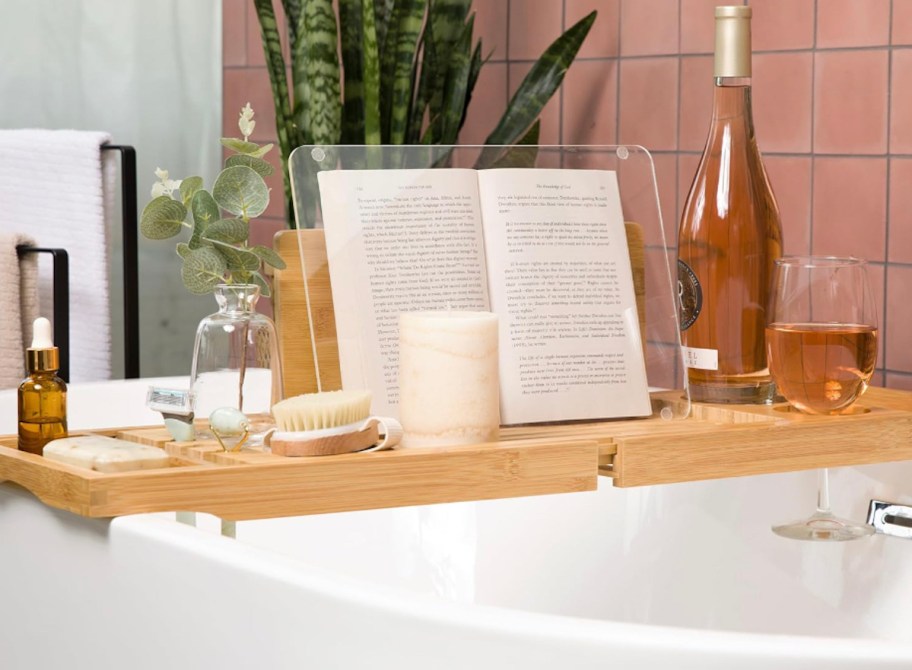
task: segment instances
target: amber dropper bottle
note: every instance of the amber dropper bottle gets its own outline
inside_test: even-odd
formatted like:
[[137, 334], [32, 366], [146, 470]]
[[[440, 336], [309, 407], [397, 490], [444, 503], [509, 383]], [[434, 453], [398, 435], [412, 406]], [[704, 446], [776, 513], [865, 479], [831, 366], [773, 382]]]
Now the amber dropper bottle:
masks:
[[32, 345], [26, 351], [28, 376], [20, 385], [18, 391], [18, 449], [40, 455], [49, 441], [67, 436], [66, 399], [67, 390], [66, 383], [56, 375], [59, 368], [59, 349], [53, 345], [50, 322], [42, 317], [34, 321]]

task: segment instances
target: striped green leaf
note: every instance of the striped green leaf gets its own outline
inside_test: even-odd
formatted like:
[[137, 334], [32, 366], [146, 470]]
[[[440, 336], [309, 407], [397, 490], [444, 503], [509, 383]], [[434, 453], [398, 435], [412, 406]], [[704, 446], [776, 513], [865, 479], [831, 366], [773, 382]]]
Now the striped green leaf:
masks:
[[375, 13], [373, 0], [362, 0], [362, 67], [363, 89], [364, 135], [364, 144], [373, 145], [382, 144], [382, 137], [380, 113], [380, 73], [379, 56], [375, 24]]
[[[517, 144], [508, 148], [504, 152], [490, 167], [495, 168], [534, 168], [537, 161], [541, 122], [539, 118]], [[476, 168], [489, 167], [476, 165]]]
[[290, 178], [287, 167], [287, 161], [291, 152], [296, 146], [290, 106], [289, 91], [285, 61], [282, 50], [278, 27], [273, 7], [272, 0], [253, 0], [261, 30], [262, 41], [274, 99], [277, 135], [281, 152], [285, 198], [287, 205], [287, 213], [293, 226], [293, 209], [290, 204], [292, 200]]
[[341, 50], [344, 79], [343, 85], [344, 101], [342, 118], [341, 144], [362, 144], [364, 140], [364, 119], [361, 45], [362, 41], [361, 17], [362, 13], [361, 0], [339, 0], [339, 6], [341, 41]]
[[[525, 134], [559, 86], [596, 18], [596, 12], [592, 12], [574, 25], [549, 46], [532, 68], [512, 98], [505, 113], [496, 127], [484, 142], [489, 145], [505, 145], [514, 143]], [[491, 151], [486, 159], [484, 151], [480, 162], [489, 162]]]
[[474, 20], [474, 15], [465, 26], [459, 40], [455, 43], [450, 60], [450, 70], [446, 79], [440, 143], [445, 144], [455, 144], [465, 111], [468, 86], [472, 65], [472, 56], [471, 43]]
[[390, 27], [390, 23], [393, 13], [396, 0], [374, 0], [375, 16], [375, 28], [377, 36], [378, 47], [381, 57], [384, 52], [387, 38]]
[[303, 132], [302, 143], [334, 145], [340, 143], [342, 106], [340, 95], [340, 67], [337, 48], [338, 37], [335, 13], [331, 0], [307, 0], [303, 9], [298, 30], [298, 43], [295, 47], [294, 71], [295, 89], [295, 121]]
[[403, 144], [407, 135], [414, 76], [414, 69], [420, 34], [424, 18], [426, 0], [397, 0], [389, 24], [386, 45], [383, 51], [381, 79], [381, 119], [383, 130], [383, 141], [387, 144]]

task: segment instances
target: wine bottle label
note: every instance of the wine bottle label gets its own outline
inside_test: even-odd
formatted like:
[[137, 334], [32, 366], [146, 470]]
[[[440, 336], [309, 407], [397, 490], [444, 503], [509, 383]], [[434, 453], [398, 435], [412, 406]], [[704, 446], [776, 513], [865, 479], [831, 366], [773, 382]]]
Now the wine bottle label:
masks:
[[680, 327], [682, 331], [686, 330], [695, 322], [701, 311], [703, 300], [701, 285], [695, 273], [684, 261], [678, 259], [678, 295], [680, 307]]
[[718, 370], [718, 350], [714, 349], [710, 349], [682, 346], [682, 354], [685, 367], [697, 369], [714, 371]]

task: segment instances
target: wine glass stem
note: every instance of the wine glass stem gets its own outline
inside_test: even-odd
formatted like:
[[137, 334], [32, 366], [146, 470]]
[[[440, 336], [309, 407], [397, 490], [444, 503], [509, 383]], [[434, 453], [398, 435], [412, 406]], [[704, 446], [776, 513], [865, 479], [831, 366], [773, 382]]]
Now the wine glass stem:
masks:
[[818, 514], [830, 514], [830, 508], [828, 473], [828, 468], [823, 468], [818, 471], [818, 486], [817, 509]]

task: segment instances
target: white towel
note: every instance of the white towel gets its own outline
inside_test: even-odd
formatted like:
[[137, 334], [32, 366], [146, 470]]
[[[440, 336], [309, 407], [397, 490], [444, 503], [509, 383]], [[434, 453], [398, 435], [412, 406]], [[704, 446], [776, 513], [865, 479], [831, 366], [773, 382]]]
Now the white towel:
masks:
[[[64, 130], [0, 130], [0, 232], [23, 231], [36, 239], [40, 246], [65, 248], [69, 256], [70, 318], [70, 373], [72, 381], [89, 381], [109, 378], [111, 374], [111, 334], [105, 210], [105, 188], [100, 147], [111, 139], [107, 133]], [[49, 310], [49, 303], [42, 301], [43, 306]]]
[[17, 387], [25, 375], [25, 348], [30, 344], [33, 320], [39, 315], [37, 283], [37, 261], [33, 254], [24, 255], [21, 261], [17, 258], [16, 246], [21, 245], [35, 246], [35, 240], [25, 235], [0, 233], [0, 303], [5, 314], [0, 321], [0, 389]]

